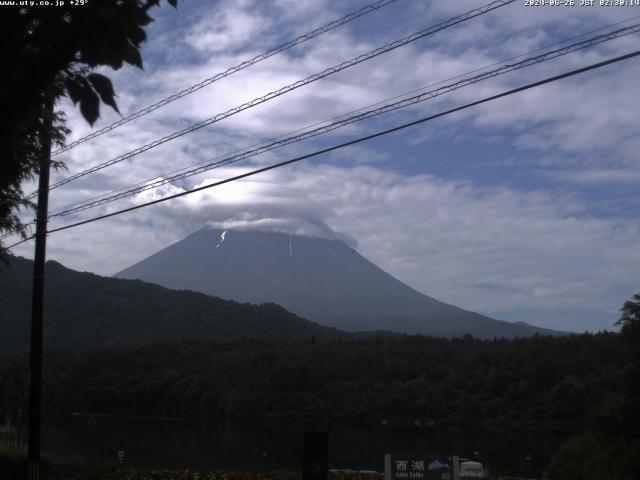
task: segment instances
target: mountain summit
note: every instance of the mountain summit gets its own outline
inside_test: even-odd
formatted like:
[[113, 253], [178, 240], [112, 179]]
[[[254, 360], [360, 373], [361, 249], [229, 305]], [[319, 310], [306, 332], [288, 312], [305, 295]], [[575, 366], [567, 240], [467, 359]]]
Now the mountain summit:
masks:
[[500, 321], [444, 303], [414, 290], [376, 266], [342, 241], [264, 232], [204, 228], [116, 274], [118, 278], [137, 279], [175, 289], [186, 289], [242, 302], [258, 303], [273, 302], [309, 320], [346, 330], [386, 330], [442, 336], [461, 336], [468, 333], [480, 338], [525, 336], [537, 333], [555, 333], [520, 322], [514, 323]]

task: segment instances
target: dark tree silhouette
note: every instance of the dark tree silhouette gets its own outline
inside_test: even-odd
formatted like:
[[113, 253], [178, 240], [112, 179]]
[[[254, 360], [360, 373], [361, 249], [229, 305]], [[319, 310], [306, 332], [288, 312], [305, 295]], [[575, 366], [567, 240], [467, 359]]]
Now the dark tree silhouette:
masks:
[[621, 333], [626, 345], [626, 366], [625, 370], [626, 376], [626, 404], [625, 409], [628, 413], [626, 421], [627, 432], [627, 437], [633, 439], [640, 445], [640, 411], [637, 406], [640, 405], [640, 294], [635, 294], [632, 300], [626, 301], [621, 309], [622, 316], [617, 323], [622, 326]]
[[[108, 77], [92, 71], [101, 66], [108, 66], [116, 70], [126, 63], [142, 68], [143, 64], [139, 49], [146, 38], [145, 28], [152, 20], [147, 11], [160, 4], [160, 0], [102, 0], [85, 2], [81, 5], [56, 7], [52, 6], [5, 6], [0, 17], [0, 46], [3, 68], [0, 78], [0, 109], [2, 113], [0, 129], [0, 232], [14, 231], [24, 235], [24, 227], [17, 215], [17, 209], [32, 207], [21, 188], [21, 183], [37, 174], [42, 151], [40, 138], [48, 122], [44, 121], [47, 101], [66, 95], [78, 106], [84, 118], [92, 125], [99, 116], [101, 102], [118, 111], [114, 89]], [[64, 125], [64, 117], [59, 113], [54, 115], [51, 137], [54, 144], [61, 145], [68, 131]], [[178, 0], [166, 0], [175, 8]], [[6, 254], [0, 242], [0, 256]], [[59, 163], [52, 163], [53, 168], [64, 166]]]
[[640, 412], [637, 407], [640, 403], [640, 294], [635, 294], [632, 300], [626, 301], [620, 310], [622, 314], [616, 324], [621, 326], [620, 365], [618, 374], [610, 371], [602, 378], [601, 391], [611, 390], [598, 402], [593, 402], [590, 419], [584, 431], [570, 438], [559, 450], [548, 469], [549, 477], [566, 480], [586, 480], [594, 478], [605, 478], [613, 480], [631, 480], [640, 478], [640, 465], [637, 460], [640, 456]]
[[621, 335], [625, 342], [626, 350], [626, 360], [627, 409], [629, 412], [629, 417], [626, 422], [629, 434], [640, 442], [640, 410], [637, 408], [640, 403], [640, 293], [633, 295], [633, 300], [626, 301], [620, 310], [622, 315], [616, 324], [621, 325]]
[[633, 295], [633, 300], [626, 301], [620, 310], [622, 314], [621, 318], [615, 323], [621, 326], [623, 332], [632, 329], [638, 329], [640, 324], [640, 293]]

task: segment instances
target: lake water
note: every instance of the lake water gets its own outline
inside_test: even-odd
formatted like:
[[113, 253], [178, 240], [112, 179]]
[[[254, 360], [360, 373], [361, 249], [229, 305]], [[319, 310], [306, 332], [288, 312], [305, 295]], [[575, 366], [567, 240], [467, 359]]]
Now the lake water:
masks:
[[302, 447], [302, 435], [305, 430], [329, 430], [329, 456], [330, 468], [345, 468], [383, 471], [383, 458], [385, 453], [457, 455], [472, 459], [478, 458], [494, 474], [539, 474], [567, 435], [556, 431], [532, 430], [496, 431], [437, 427], [418, 429], [355, 428], [341, 425], [317, 428], [291, 426], [281, 423], [266, 425], [236, 422], [216, 424], [185, 420], [120, 418], [97, 416], [75, 417], [75, 424], [62, 428], [46, 428], [43, 433], [43, 448], [61, 461], [79, 464], [104, 465], [115, 461], [117, 450], [125, 450], [125, 464], [132, 467], [223, 469], [255, 470], [285, 468], [301, 469]]

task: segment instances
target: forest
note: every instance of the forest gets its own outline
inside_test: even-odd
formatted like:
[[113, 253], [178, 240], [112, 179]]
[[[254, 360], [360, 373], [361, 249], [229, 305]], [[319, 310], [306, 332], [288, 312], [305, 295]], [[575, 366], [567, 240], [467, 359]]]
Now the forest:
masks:
[[[598, 412], [621, 401], [624, 359], [620, 336], [611, 332], [561, 337], [536, 337], [527, 339], [482, 341], [469, 337], [451, 340], [426, 337], [375, 337], [368, 341], [339, 341], [321, 342], [314, 339], [296, 343], [276, 343], [249, 341], [224, 344], [191, 342], [149, 345], [137, 348], [87, 352], [51, 353], [45, 359], [46, 412], [52, 420], [58, 420], [73, 412], [131, 415], [218, 418], [297, 418], [301, 420], [335, 420], [359, 423], [380, 422], [403, 424], [419, 421], [452, 424], [482, 423], [491, 424], [556, 424], [569, 427], [579, 426]], [[1, 361], [3, 384], [21, 385], [17, 378], [25, 378], [26, 358], [6, 354]]]

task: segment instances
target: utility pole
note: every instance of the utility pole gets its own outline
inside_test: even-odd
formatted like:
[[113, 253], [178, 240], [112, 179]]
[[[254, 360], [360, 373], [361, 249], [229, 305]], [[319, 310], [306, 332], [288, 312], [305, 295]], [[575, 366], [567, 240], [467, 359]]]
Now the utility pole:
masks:
[[40, 135], [41, 143], [41, 153], [39, 171], [38, 201], [36, 212], [36, 224], [32, 303], [30, 358], [29, 424], [28, 435], [28, 480], [40, 480], [42, 396], [42, 361], [43, 339], [43, 310], [45, 266], [49, 184], [51, 149], [51, 131], [53, 119], [53, 99], [49, 97], [46, 102]]

